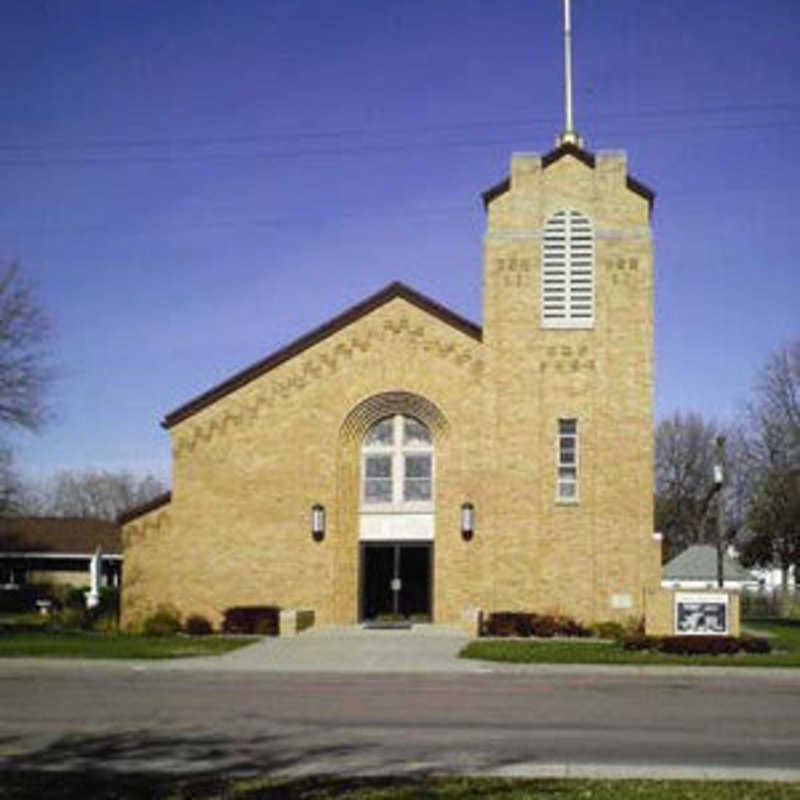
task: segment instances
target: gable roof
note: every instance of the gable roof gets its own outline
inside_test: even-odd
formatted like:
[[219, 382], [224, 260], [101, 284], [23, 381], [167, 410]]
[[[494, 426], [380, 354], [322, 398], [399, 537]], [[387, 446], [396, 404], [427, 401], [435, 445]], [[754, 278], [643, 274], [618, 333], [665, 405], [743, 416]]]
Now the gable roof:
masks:
[[[592, 169], [595, 169], [596, 159], [594, 154], [570, 143], [564, 143], [542, 157], [542, 168], [545, 169], [566, 155], [571, 155]], [[655, 194], [651, 189], [628, 174], [626, 178], [626, 184], [629, 190], [643, 197], [648, 201], [648, 205], [651, 213], [654, 204]], [[484, 191], [482, 195], [485, 209], [497, 197], [503, 194], [510, 189], [510, 177]]]
[[125, 524], [140, 516], [148, 513], [170, 503], [171, 501], [171, 491], [166, 491], [150, 500], [127, 509], [118, 515], [117, 522], [120, 526]]
[[483, 336], [481, 327], [400, 282], [394, 282], [389, 285], [265, 358], [238, 372], [218, 385], [195, 397], [166, 415], [161, 424], [166, 429], [189, 417], [311, 347], [334, 334], [383, 305], [396, 298], [400, 298], [453, 327], [479, 342]]
[[120, 526], [107, 520], [81, 518], [30, 517], [0, 518], [0, 552], [9, 553], [56, 553], [81, 555], [92, 554], [99, 545], [104, 555], [122, 554]]
[[[710, 545], [692, 545], [664, 565], [662, 569], [662, 578], [668, 580], [690, 580], [717, 581], [717, 552], [715, 547]], [[740, 581], [748, 582], [753, 580], [752, 576], [726, 553], [723, 557], [723, 575], [725, 580]]]

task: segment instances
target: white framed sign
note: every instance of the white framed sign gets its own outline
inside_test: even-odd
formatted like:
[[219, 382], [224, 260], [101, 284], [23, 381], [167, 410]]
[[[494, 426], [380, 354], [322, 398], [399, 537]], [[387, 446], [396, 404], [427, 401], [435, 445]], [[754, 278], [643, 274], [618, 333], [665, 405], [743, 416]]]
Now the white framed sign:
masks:
[[694, 594], [684, 593], [675, 593], [675, 613], [674, 630], [677, 635], [725, 635], [729, 633], [729, 596], [725, 594], [698, 593]]

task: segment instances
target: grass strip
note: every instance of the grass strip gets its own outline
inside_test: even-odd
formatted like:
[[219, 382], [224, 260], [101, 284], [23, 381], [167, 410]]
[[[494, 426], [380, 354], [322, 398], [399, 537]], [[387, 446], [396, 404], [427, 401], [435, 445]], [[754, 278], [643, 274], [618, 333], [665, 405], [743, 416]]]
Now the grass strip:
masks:
[[0, 657], [37, 657], [103, 659], [164, 659], [219, 655], [252, 643], [253, 639], [231, 638], [212, 636], [176, 636], [150, 637], [125, 634], [74, 632], [18, 632], [0, 632]]
[[[744, 782], [648, 781], [639, 780], [619, 781], [538, 779], [530, 780], [512, 779], [456, 777], [450, 778], [413, 778], [397, 777], [340, 780], [325, 778], [295, 780], [286, 782], [264, 781], [241, 782], [231, 787], [225, 796], [245, 800], [265, 800], [273, 798], [295, 798], [301, 800], [416, 800], [423, 797], [432, 800], [471, 800], [475, 798], [501, 798], [507, 800], [765, 800], [800, 800], [800, 784], [787, 784]], [[177, 795], [176, 800], [191, 797], [187, 795]]]
[[695, 656], [686, 656], [647, 651], [625, 651], [619, 643], [560, 639], [556, 640], [480, 639], [468, 643], [459, 654], [462, 658], [521, 664], [615, 664], [646, 666], [714, 666], [737, 667], [800, 667], [800, 620], [749, 620], [742, 626], [757, 634], [768, 634], [775, 650], [768, 654], [750, 654]]
[[0, 798], [41, 797], [57, 797], [61, 800], [101, 798], [169, 798], [173, 800], [208, 800], [220, 798], [242, 800], [334, 800], [409, 800], [423, 798], [434, 800], [472, 800], [476, 798], [500, 798], [509, 800], [800, 800], [800, 783], [786, 783], [737, 781], [704, 781], [513, 779], [463, 777], [396, 776], [355, 778], [310, 777], [295, 779], [255, 778], [240, 780], [208, 776], [189, 779], [161, 776], [55, 773], [39, 772], [0, 772]]

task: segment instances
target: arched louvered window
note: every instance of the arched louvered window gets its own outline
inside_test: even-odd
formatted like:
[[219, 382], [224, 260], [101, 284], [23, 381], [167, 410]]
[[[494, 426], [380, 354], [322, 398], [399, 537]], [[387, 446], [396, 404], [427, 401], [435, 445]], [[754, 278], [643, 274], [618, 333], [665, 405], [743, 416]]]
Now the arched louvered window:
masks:
[[549, 218], [544, 229], [541, 278], [542, 294], [542, 326], [552, 328], [589, 328], [594, 326], [594, 286], [595, 278], [594, 233], [591, 221], [587, 216], [573, 209], [558, 211]]

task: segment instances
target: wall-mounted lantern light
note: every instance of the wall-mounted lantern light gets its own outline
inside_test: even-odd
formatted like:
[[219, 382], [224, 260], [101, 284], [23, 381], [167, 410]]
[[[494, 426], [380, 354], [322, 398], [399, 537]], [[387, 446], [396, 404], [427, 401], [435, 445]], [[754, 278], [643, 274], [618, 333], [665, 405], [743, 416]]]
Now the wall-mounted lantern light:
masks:
[[325, 507], [318, 503], [312, 506], [312, 536], [315, 542], [319, 542], [323, 540], [325, 533]]
[[470, 502], [464, 502], [461, 507], [461, 530], [462, 538], [466, 541], [470, 541], [474, 534], [474, 515], [475, 517], [474, 505]]

